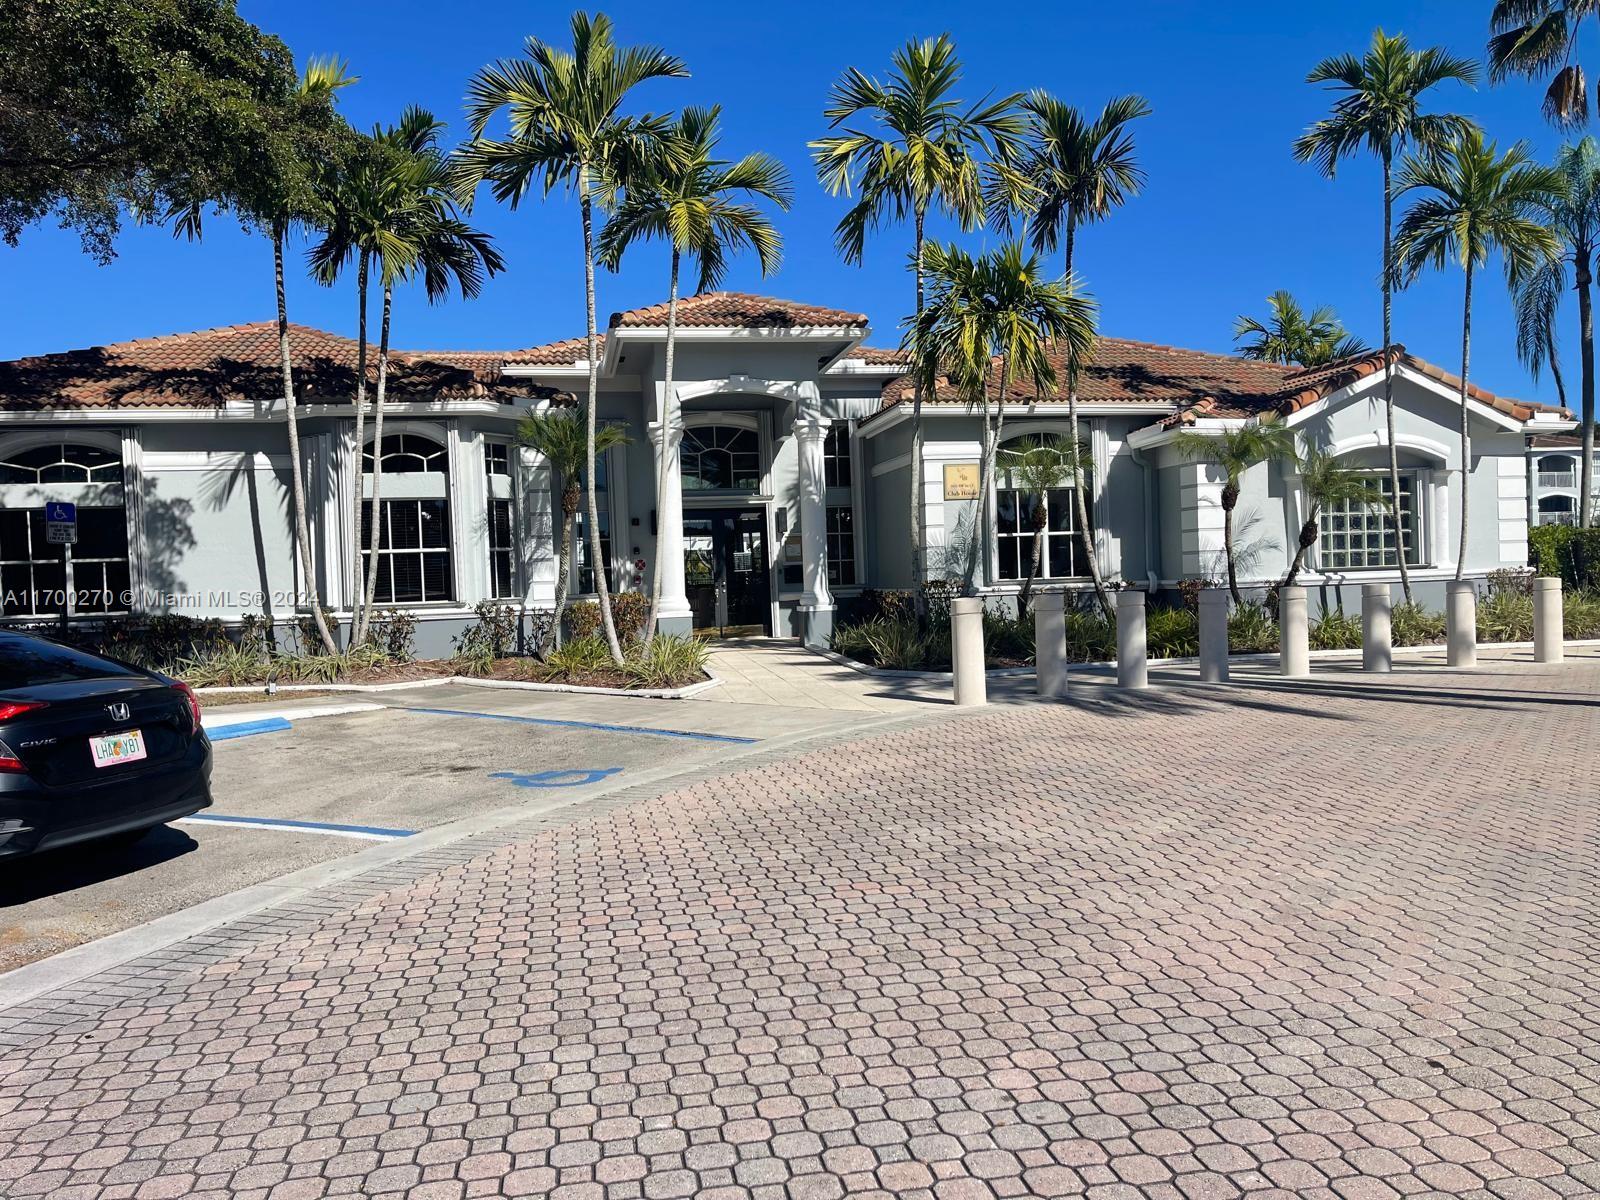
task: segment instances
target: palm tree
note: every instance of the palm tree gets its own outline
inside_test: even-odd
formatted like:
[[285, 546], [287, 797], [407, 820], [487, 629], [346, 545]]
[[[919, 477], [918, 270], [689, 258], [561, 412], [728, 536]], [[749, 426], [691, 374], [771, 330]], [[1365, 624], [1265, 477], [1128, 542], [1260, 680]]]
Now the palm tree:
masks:
[[1581, 477], [1580, 524], [1586, 527], [1592, 523], [1592, 473], [1595, 396], [1595, 356], [1592, 294], [1593, 266], [1600, 249], [1600, 143], [1590, 136], [1559, 150], [1553, 167], [1562, 177], [1562, 187], [1544, 206], [1544, 219], [1561, 244], [1559, 257], [1546, 263], [1522, 281], [1514, 293], [1518, 322], [1518, 353], [1537, 379], [1540, 368], [1548, 362], [1565, 408], [1566, 398], [1556, 353], [1555, 322], [1561, 295], [1568, 287], [1568, 273], [1577, 296], [1580, 330], [1580, 392], [1584, 437]]
[[[655, 47], [617, 47], [609, 18], [579, 12], [571, 16], [572, 51], [564, 51], [533, 37], [527, 39], [524, 58], [500, 62], [479, 71], [469, 86], [468, 111], [472, 140], [458, 152], [459, 186], [465, 195], [487, 180], [496, 199], [515, 208], [537, 184], [545, 196], [559, 188], [571, 188], [578, 197], [584, 249], [588, 365], [586, 479], [587, 530], [594, 562], [602, 627], [614, 662], [621, 666], [623, 658], [611, 610], [608, 574], [602, 556], [596, 495], [595, 438], [599, 359], [596, 311], [594, 205], [611, 206], [619, 189], [657, 155], [669, 127], [665, 118], [623, 116], [621, 108], [633, 88], [652, 79], [688, 76], [683, 61]], [[503, 108], [509, 114], [510, 136], [504, 140], [484, 137], [489, 121]]]
[[[600, 261], [613, 272], [635, 240], [661, 238], [670, 244], [669, 298], [661, 426], [663, 454], [669, 444], [667, 432], [675, 427], [674, 369], [680, 272], [683, 255], [689, 255], [698, 267], [697, 292], [718, 288], [725, 275], [730, 253], [746, 245], [756, 252], [763, 276], [771, 273], [781, 262], [781, 238], [765, 214], [748, 200], [761, 198], [787, 211], [793, 195], [787, 170], [773, 157], [756, 152], [733, 163], [716, 157], [720, 107], [686, 109], [666, 136], [673, 149], [628, 189], [624, 200], [604, 228], [598, 243]], [[642, 637], [654, 637], [661, 599], [662, 564], [658, 553], [652, 575], [650, 607]], [[657, 469], [656, 512], [664, 511], [662, 487], [667, 472]]]
[[[1009, 225], [1011, 213], [1019, 209], [1027, 214], [1027, 227], [1032, 245], [1043, 252], [1064, 245], [1064, 279], [1074, 279], [1076, 236], [1080, 226], [1101, 221], [1137, 194], [1146, 176], [1137, 164], [1129, 125], [1153, 111], [1141, 96], [1129, 95], [1112, 99], [1092, 122], [1079, 110], [1042, 91], [1034, 91], [1022, 104], [1027, 120], [1027, 136], [1018, 161], [998, 163], [991, 206], [1001, 222]], [[1098, 600], [1109, 618], [1113, 612], [1094, 545], [1087, 532], [1090, 528], [1085, 489], [1078, 488], [1074, 496], [1079, 527], [1084, 530], [1086, 558]], [[1078, 405], [1078, 372], [1070, 369], [1067, 383], [1070, 436], [1073, 444], [1080, 444]]]
[[1400, 270], [1408, 283], [1428, 267], [1443, 268], [1453, 260], [1465, 269], [1460, 380], [1460, 430], [1463, 479], [1459, 542], [1455, 578], [1459, 581], [1465, 568], [1469, 513], [1467, 479], [1471, 469], [1468, 399], [1474, 270], [1497, 251], [1503, 259], [1508, 282], [1513, 288], [1560, 254], [1560, 238], [1539, 219], [1565, 183], [1557, 170], [1539, 165], [1521, 142], [1502, 153], [1475, 128], [1427, 158], [1407, 156], [1398, 182], [1400, 192], [1428, 191], [1403, 217], [1396, 242]]
[[[353, 645], [364, 644], [375, 603], [383, 513], [381, 501], [382, 442], [395, 286], [420, 276], [430, 303], [442, 300], [454, 286], [465, 299], [479, 296], [485, 281], [505, 266], [490, 237], [462, 221], [454, 195], [452, 167], [437, 143], [444, 126], [430, 113], [414, 106], [406, 110], [397, 126], [372, 131], [370, 150], [353, 174], [352, 189], [335, 206], [339, 218], [309, 256], [315, 274], [330, 283], [352, 256], [377, 265], [382, 297], [373, 433], [368, 560], [353, 617]], [[364, 453], [363, 429], [364, 381], [358, 379], [356, 438], [358, 456]], [[365, 374], [365, 299], [362, 294], [357, 373]], [[364, 488], [357, 488], [355, 564], [359, 567], [359, 538]]]
[[[1030, 504], [1026, 518], [1033, 531], [1030, 566], [1018, 599], [1018, 618], [1027, 617], [1033, 585], [1040, 572], [1048, 519], [1049, 491], [1066, 486], [1080, 487], [1082, 478], [1092, 472], [1092, 458], [1085, 447], [1060, 436], [1026, 435], [1013, 441], [1017, 448], [1001, 449], [999, 455], [1013, 486]], [[1082, 526], [1079, 531], [1086, 545], [1090, 539], [1090, 530]], [[1018, 512], [1019, 525], [1025, 514]]]
[[[556, 410], [525, 415], [516, 433], [519, 443], [542, 455], [562, 482], [561, 503], [561, 520], [557, 550], [558, 564], [554, 619], [548, 628], [541, 630], [535, 652], [541, 659], [545, 655], [550, 637], [559, 638], [560, 623], [566, 606], [569, 585], [573, 527], [583, 496], [583, 478], [590, 442], [587, 423], [583, 415], [573, 410]], [[598, 454], [628, 443], [621, 426], [606, 424], [595, 427], [593, 445]]]
[[[977, 585], [977, 548], [994, 524], [990, 507], [996, 457], [1013, 380], [1023, 380], [1034, 398], [1053, 394], [1059, 382], [1052, 357], [1059, 353], [1073, 371], [1093, 352], [1096, 305], [1072, 280], [1046, 280], [1037, 257], [1013, 241], [977, 259], [953, 245], [925, 247], [931, 296], [910, 338], [919, 378], [929, 383], [942, 368], [968, 403], [981, 403], [983, 434], [980, 474], [980, 536], [973, 539], [967, 575], [968, 590]], [[998, 388], [990, 388], [990, 380], [997, 370]], [[991, 410], [991, 393], [999, 400]]]
[[1491, 37], [1488, 44], [1491, 82], [1498, 83], [1513, 75], [1537, 80], [1554, 71], [1541, 108], [1547, 119], [1560, 127], [1574, 128], [1587, 123], [1590, 114], [1584, 69], [1573, 60], [1582, 23], [1585, 17], [1600, 16], [1600, 6], [1592, 0], [1496, 0], [1491, 15]]
[[1319, 520], [1321, 512], [1337, 504], [1348, 503], [1372, 507], [1389, 507], [1389, 501], [1380, 488], [1374, 487], [1363, 473], [1340, 465], [1339, 460], [1331, 454], [1315, 446], [1306, 445], [1299, 454], [1300, 488], [1306, 504], [1306, 517], [1299, 532], [1297, 548], [1282, 586], [1294, 586], [1308, 549], [1317, 543], [1319, 536]]
[[[926, 303], [925, 224], [930, 211], [943, 211], [965, 229], [977, 228], [983, 217], [982, 178], [984, 157], [1010, 155], [1021, 130], [1016, 94], [965, 106], [953, 96], [963, 71], [952, 39], [947, 35], [907, 43], [891, 55], [891, 71], [884, 82], [851, 67], [834, 85], [824, 114], [836, 132], [810, 143], [819, 178], [830, 194], [857, 197], [836, 228], [836, 245], [846, 263], [862, 263], [867, 234], [889, 219], [911, 218], [916, 296], [912, 327], [921, 317]], [[924, 383], [921, 373], [914, 373], [910, 478], [912, 573], [921, 607], [920, 585], [926, 580], [926, 536], [922, 500], [922, 410]], [[864, 118], [865, 128], [850, 124]]]
[[1368, 347], [1344, 328], [1331, 306], [1320, 306], [1307, 314], [1297, 300], [1287, 290], [1278, 290], [1267, 298], [1270, 312], [1265, 322], [1243, 314], [1236, 319], [1234, 341], [1243, 342], [1238, 351], [1245, 358], [1301, 367], [1317, 367], [1342, 359], [1368, 353]]
[[1225, 477], [1221, 500], [1224, 517], [1224, 549], [1230, 594], [1235, 605], [1243, 605], [1243, 599], [1238, 586], [1236, 552], [1234, 541], [1234, 513], [1238, 502], [1242, 477], [1255, 465], [1291, 458], [1294, 453], [1292, 434], [1282, 425], [1268, 421], [1253, 420], [1236, 429], [1226, 429], [1215, 435], [1203, 434], [1187, 429], [1174, 436], [1173, 445], [1180, 453], [1192, 459], [1207, 459], [1220, 465]]
[[[294, 386], [284, 267], [284, 247], [291, 225], [309, 216], [310, 198], [290, 196], [286, 188], [282, 203], [268, 220], [273, 249], [279, 354], [290, 454], [291, 490], [303, 591], [310, 604], [313, 622], [327, 654], [337, 654], [337, 645], [325, 616], [316, 582], [311, 547]], [[331, 108], [337, 91], [356, 82], [344, 63], [330, 58], [309, 60], [295, 96], [296, 105], [317, 119]]]
[[[1379, 157], [1382, 166], [1383, 212], [1381, 289], [1385, 411], [1391, 487], [1399, 495], [1399, 475], [1394, 419], [1392, 305], [1395, 272], [1392, 216], [1394, 163], [1411, 145], [1425, 152], [1435, 150], [1471, 126], [1467, 118], [1450, 114], [1424, 114], [1419, 110], [1422, 94], [1451, 79], [1471, 86], [1477, 80], [1477, 64], [1436, 47], [1413, 51], [1404, 35], [1386, 36], [1380, 28], [1362, 59], [1348, 54], [1326, 58], [1309, 73], [1307, 83], [1327, 83], [1339, 95], [1329, 116], [1313, 124], [1293, 145], [1296, 159], [1314, 162], [1330, 180], [1340, 162], [1364, 148]], [[1408, 569], [1402, 552], [1399, 571], [1406, 602], [1413, 600]], [[1398, 513], [1391, 509], [1390, 520], [1396, 546], [1402, 542]]]

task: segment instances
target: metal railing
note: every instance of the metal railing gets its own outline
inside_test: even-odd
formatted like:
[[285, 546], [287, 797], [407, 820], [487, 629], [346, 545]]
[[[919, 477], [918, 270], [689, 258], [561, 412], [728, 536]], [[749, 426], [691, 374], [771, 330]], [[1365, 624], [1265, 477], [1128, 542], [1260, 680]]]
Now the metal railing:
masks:
[[1545, 488], [1573, 488], [1577, 486], [1577, 475], [1572, 472], [1548, 472], [1540, 471], [1537, 477], [1538, 486]]

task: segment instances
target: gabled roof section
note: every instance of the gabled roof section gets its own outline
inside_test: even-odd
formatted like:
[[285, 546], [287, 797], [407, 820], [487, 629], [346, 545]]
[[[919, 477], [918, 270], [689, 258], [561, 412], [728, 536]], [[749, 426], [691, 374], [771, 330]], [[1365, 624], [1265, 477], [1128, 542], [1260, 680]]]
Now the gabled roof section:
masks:
[[[678, 303], [677, 324], [680, 329], [797, 330], [864, 329], [868, 323], [866, 314], [789, 300], [737, 292], [717, 291], [681, 298]], [[508, 365], [570, 367], [587, 359], [587, 336], [577, 336], [509, 353], [504, 357]], [[607, 328], [618, 331], [667, 329], [669, 303], [662, 303], [611, 314]], [[597, 355], [606, 362], [608, 334], [602, 332], [598, 337]]]
[[[0, 409], [17, 410], [63, 408], [216, 408], [230, 404], [271, 402], [282, 396], [277, 324], [267, 321], [143, 339], [0, 362]], [[477, 399], [507, 402], [531, 392], [528, 386], [509, 387], [501, 380], [503, 353], [471, 351], [392, 351], [387, 391], [393, 400]], [[293, 323], [289, 328], [297, 400], [345, 402], [354, 397], [358, 344], [352, 339]], [[377, 347], [369, 346], [367, 373], [370, 384], [376, 383]]]

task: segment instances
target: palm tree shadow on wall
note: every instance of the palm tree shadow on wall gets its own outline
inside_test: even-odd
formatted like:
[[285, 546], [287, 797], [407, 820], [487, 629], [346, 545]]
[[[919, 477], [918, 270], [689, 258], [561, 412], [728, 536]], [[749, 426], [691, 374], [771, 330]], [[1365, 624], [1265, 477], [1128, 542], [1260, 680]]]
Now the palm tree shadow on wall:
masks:
[[[1257, 509], [1240, 509], [1235, 512], [1234, 523], [1235, 561], [1242, 588], [1253, 586], [1267, 587], [1267, 580], [1256, 584], [1247, 584], [1246, 579], [1262, 579], [1259, 569], [1266, 557], [1279, 553], [1283, 547], [1283, 543], [1270, 533], [1262, 530], [1266, 519]], [[1225, 547], [1218, 546], [1205, 552], [1202, 561], [1202, 574], [1206, 579], [1227, 579], [1227, 560]]]
[[142, 556], [142, 587], [147, 597], [184, 594], [186, 584], [177, 571], [178, 564], [197, 544], [192, 527], [193, 503], [185, 497], [159, 497], [152, 482], [147, 478], [140, 483], [140, 545]]
[[[238, 455], [233, 466], [206, 473], [201, 485], [201, 494], [212, 511], [222, 511], [230, 506], [239, 492], [243, 492], [249, 515], [251, 544], [256, 571], [256, 590], [260, 593], [262, 615], [269, 628], [274, 623], [272, 582], [264, 540], [259, 482], [253, 453], [245, 452]], [[278, 514], [281, 521], [288, 522], [287, 505], [288, 484], [274, 468], [272, 472], [278, 495]]]

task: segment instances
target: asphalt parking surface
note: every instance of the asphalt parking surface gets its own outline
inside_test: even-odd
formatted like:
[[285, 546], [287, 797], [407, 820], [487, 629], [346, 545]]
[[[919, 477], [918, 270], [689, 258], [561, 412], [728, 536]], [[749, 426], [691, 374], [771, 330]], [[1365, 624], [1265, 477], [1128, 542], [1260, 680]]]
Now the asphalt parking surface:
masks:
[[820, 732], [857, 723], [861, 713], [803, 712], [780, 708], [532, 693], [451, 686], [390, 694], [385, 710], [294, 721], [288, 730], [217, 741], [214, 752], [213, 806], [197, 819], [162, 826], [131, 847], [108, 849], [91, 844], [5, 864], [0, 874], [0, 972], [234, 891], [414, 833], [515, 806], [548, 805], [606, 786], [625, 785], [640, 772], [708, 764], [748, 752], [770, 737], [804, 728]]

